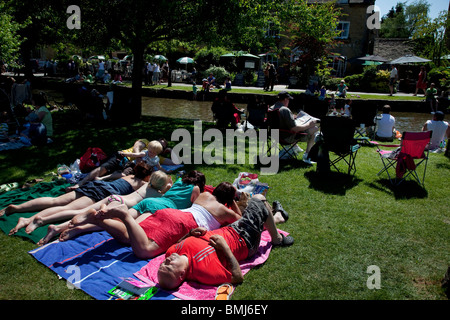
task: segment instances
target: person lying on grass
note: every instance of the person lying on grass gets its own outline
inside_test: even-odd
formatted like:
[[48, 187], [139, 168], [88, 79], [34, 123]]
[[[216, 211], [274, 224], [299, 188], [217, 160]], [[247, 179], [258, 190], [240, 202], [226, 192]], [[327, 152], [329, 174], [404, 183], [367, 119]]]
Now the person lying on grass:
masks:
[[181, 285], [183, 281], [188, 280], [210, 285], [219, 285], [225, 283], [238, 284], [244, 281], [239, 262], [253, 256], [258, 250], [262, 232], [266, 229], [271, 236], [273, 246], [288, 246], [293, 244], [294, 240], [291, 236], [285, 236], [278, 232], [273, 215], [265, 197], [259, 194], [252, 197], [243, 213], [242, 218], [228, 226], [212, 231], [208, 231], [204, 228], [200, 227], [192, 229], [181, 241], [173, 245], [167, 250], [165, 259], [158, 268], [158, 281], [161, 288], [172, 290]]
[[31, 233], [38, 225], [33, 223], [36, 216], [43, 217], [52, 215], [64, 210], [82, 209], [99, 201], [111, 195], [126, 195], [132, 193], [140, 188], [147, 183], [152, 173], [152, 168], [144, 162], [137, 164], [134, 170], [134, 175], [130, 175], [114, 181], [92, 181], [83, 186], [58, 197], [42, 197], [28, 201], [19, 205], [10, 204], [4, 209], [0, 211], [0, 217], [4, 214], [9, 215], [17, 213], [41, 211], [30, 218], [20, 218], [16, 227], [11, 230], [9, 234], [11, 235], [15, 233], [20, 229], [27, 226], [27, 233]]
[[[149, 187], [156, 185], [151, 181], [155, 175], [163, 175], [170, 179], [170, 186], [158, 197], [141, 197], [137, 196], [133, 197], [131, 201], [124, 196], [124, 201], [121, 201], [120, 196], [115, 195], [113, 200], [109, 202], [108, 198], [96, 203], [96, 204], [82, 210], [74, 210], [66, 211], [66, 216], [73, 219], [59, 225], [49, 225], [47, 235], [37, 243], [40, 245], [44, 245], [54, 237], [61, 233], [60, 240], [63, 241], [71, 238], [79, 234], [89, 232], [101, 230], [97, 225], [83, 223], [83, 221], [91, 210], [100, 210], [102, 205], [113, 206], [112, 202], [118, 202], [126, 205], [132, 217], [136, 219], [140, 215], [146, 212], [153, 213], [160, 209], [170, 208], [175, 209], [184, 209], [190, 207], [204, 189], [206, 181], [204, 174], [198, 171], [194, 170], [187, 174], [184, 178], [180, 178], [172, 185], [172, 179], [160, 170], [153, 173], [149, 183]], [[60, 212], [59, 215], [65, 214]]]
[[[128, 207], [132, 207], [144, 199], [150, 198], [154, 199], [162, 197], [172, 186], [172, 177], [160, 171], [158, 171], [151, 174], [149, 182], [146, 183], [137, 190], [127, 195], [122, 196], [122, 195], [113, 194], [93, 204], [81, 209], [68, 209], [45, 215], [39, 213], [29, 218], [20, 218], [17, 226], [16, 232], [21, 228], [26, 227], [26, 232], [29, 233], [33, 232], [35, 228], [54, 222], [68, 220], [57, 227], [64, 229], [67, 228], [70, 222], [70, 219], [90, 209], [99, 210], [103, 204], [107, 204], [116, 201], [124, 204]], [[53, 225], [50, 225], [45, 240], [51, 232], [52, 237], [60, 232], [58, 228]], [[42, 245], [46, 243], [42, 238], [38, 243], [38, 245]]]
[[[213, 230], [229, 224], [241, 218], [241, 213], [234, 200], [235, 189], [229, 182], [223, 182], [216, 187], [212, 194], [208, 192], [202, 192], [190, 208], [182, 210], [170, 209], [159, 210], [152, 214], [144, 214], [135, 219], [131, 215], [125, 206], [114, 202], [110, 208], [97, 211], [92, 210], [88, 213], [82, 223], [93, 223], [105, 230], [120, 242], [131, 246], [134, 253], [137, 257], [144, 259], [152, 258], [164, 252], [190, 230], [200, 226], [208, 230]], [[287, 221], [288, 215], [277, 202], [278, 206], [273, 219], [279, 223]], [[227, 204], [231, 209], [217, 200], [227, 199]]]
[[130, 148], [122, 151], [118, 151], [108, 157], [108, 158], [103, 164], [89, 172], [84, 178], [74, 185], [66, 188], [66, 192], [72, 191], [84, 185], [90, 181], [96, 180], [107, 175], [111, 175], [124, 170], [127, 163], [130, 164], [136, 159], [132, 157], [127, 157], [127, 161], [124, 161], [125, 156], [122, 154], [127, 153], [139, 153], [148, 147], [149, 141], [146, 139], [140, 139], [135, 141], [134, 145]]
[[[216, 187], [213, 193], [205, 192], [201, 193], [190, 208], [182, 210], [174, 209], [167, 209], [159, 210], [152, 214], [144, 214], [135, 219], [132, 216], [126, 206], [116, 203], [114, 207], [99, 211], [91, 210], [83, 221], [85, 223], [92, 223], [105, 230], [121, 243], [131, 246], [134, 253], [138, 258], [145, 259], [152, 258], [164, 252], [191, 229], [201, 226], [209, 230], [215, 229], [233, 222], [241, 217], [241, 213], [234, 200], [236, 190], [229, 182], [223, 182]], [[223, 199], [227, 198], [227, 204], [231, 204], [231, 209], [218, 201], [215, 195]]]

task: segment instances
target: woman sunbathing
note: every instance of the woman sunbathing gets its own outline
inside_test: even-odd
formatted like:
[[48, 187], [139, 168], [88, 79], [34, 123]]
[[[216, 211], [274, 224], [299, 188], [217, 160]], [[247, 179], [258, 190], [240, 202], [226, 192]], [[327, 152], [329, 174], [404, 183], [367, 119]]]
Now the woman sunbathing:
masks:
[[[183, 210], [173, 209], [158, 210], [153, 214], [144, 214], [135, 219], [131, 215], [128, 209], [122, 204], [114, 203], [114, 207], [97, 211], [93, 210], [86, 216], [84, 223], [93, 223], [105, 230], [118, 241], [131, 247], [136, 256], [143, 259], [152, 258], [166, 251], [171, 245], [175, 243], [190, 230], [201, 226], [210, 231], [233, 222], [241, 218], [241, 213], [234, 199], [236, 189], [228, 182], [223, 182], [214, 190], [213, 194], [206, 192], [201, 193], [191, 207]], [[233, 210], [218, 201], [218, 197], [226, 200], [227, 205], [231, 204]]]
[[15, 233], [22, 228], [28, 226], [27, 233], [31, 233], [39, 224], [31, 224], [38, 216], [41, 218], [52, 215], [64, 210], [75, 209], [82, 209], [97, 202], [102, 200], [110, 195], [128, 195], [146, 184], [152, 172], [151, 167], [145, 163], [141, 163], [135, 167], [134, 175], [130, 175], [114, 181], [92, 181], [81, 187], [58, 197], [43, 197], [31, 200], [19, 205], [15, 205], [11, 204], [0, 212], [0, 217], [4, 214], [9, 215], [16, 213], [42, 211], [29, 218], [20, 218], [16, 227], [11, 230], [9, 236]]
[[[52, 225], [49, 226], [47, 235], [37, 244], [44, 245], [57, 234], [61, 233], [60, 240], [62, 241], [67, 240], [79, 234], [89, 232], [101, 230], [100, 228], [92, 224], [85, 224], [84, 221], [91, 212], [99, 210], [103, 206], [104, 208], [114, 206], [116, 202], [125, 204], [129, 210], [131, 216], [135, 219], [140, 215], [148, 212], [153, 213], [160, 209], [170, 208], [175, 209], [184, 209], [190, 207], [203, 190], [206, 182], [204, 174], [194, 170], [189, 173], [185, 178], [177, 180], [169, 190], [159, 197], [143, 197], [137, 201], [120, 201], [120, 199], [109, 201], [104, 200], [84, 209], [70, 212], [72, 220], [56, 226]], [[163, 173], [158, 171], [153, 174], [149, 185], [153, 184], [152, 181], [154, 175]], [[48, 219], [46, 222], [49, 223]]]

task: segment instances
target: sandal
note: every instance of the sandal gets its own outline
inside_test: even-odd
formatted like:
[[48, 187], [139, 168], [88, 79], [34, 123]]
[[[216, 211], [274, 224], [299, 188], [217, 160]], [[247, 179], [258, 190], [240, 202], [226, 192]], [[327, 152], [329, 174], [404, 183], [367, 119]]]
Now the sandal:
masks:
[[234, 287], [233, 285], [229, 283], [225, 283], [225, 284], [220, 285], [217, 289], [215, 297], [215, 300], [229, 300], [231, 296], [234, 291]]
[[273, 214], [274, 214], [279, 211], [280, 212], [282, 216], [285, 221], [286, 222], [287, 222], [289, 218], [289, 214], [284, 210], [280, 202], [278, 201], [274, 201], [272, 206], [273, 210]]
[[290, 235], [286, 236], [285, 235], [280, 233], [282, 237], [282, 239], [280, 243], [278, 244], [276, 244], [272, 242], [272, 245], [275, 247], [282, 247], [291, 246], [294, 242], [294, 238], [291, 236]]
[[[19, 186], [20, 185], [16, 182], [7, 184], [6, 185], [5, 189], [4, 187], [4, 192], [7, 192], [18, 188]], [[3, 185], [1, 186], [3, 187]], [[1, 189], [3, 190], [3, 188]]]

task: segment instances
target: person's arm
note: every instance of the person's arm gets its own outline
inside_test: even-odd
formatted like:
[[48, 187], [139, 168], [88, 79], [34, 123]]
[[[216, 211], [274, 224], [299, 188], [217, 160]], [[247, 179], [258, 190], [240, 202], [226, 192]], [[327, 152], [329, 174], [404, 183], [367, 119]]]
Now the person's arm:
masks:
[[207, 229], [203, 227], [198, 227], [194, 229], [191, 229], [187, 234], [177, 241], [178, 242], [180, 242], [191, 236], [198, 237], [203, 236], [207, 231]]
[[227, 262], [226, 268], [231, 272], [231, 284], [239, 284], [243, 282], [244, 278], [239, 263], [234, 255], [223, 237], [218, 235], [211, 235], [209, 244], [216, 249], [217, 254], [225, 258]]
[[428, 123], [425, 123], [422, 129], [422, 131], [428, 131], [427, 124]]
[[145, 156], [145, 152], [127, 152], [119, 151], [119, 153], [121, 156], [137, 158], [141, 158]]
[[233, 202], [230, 208], [241, 217], [242, 217], [242, 213], [238, 205], [237, 204], [237, 203], [234, 199]]

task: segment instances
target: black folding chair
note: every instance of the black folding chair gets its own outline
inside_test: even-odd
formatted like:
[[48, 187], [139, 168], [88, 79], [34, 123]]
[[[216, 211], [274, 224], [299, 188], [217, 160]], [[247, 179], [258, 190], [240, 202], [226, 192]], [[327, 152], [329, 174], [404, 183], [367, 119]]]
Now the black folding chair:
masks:
[[336, 164], [341, 161], [345, 162], [348, 167], [347, 173], [351, 174], [356, 172], [356, 164], [355, 160], [360, 146], [354, 136], [356, 124], [352, 119], [345, 117], [338, 117], [328, 116], [321, 119], [321, 133], [323, 140], [323, 147], [325, 151], [334, 153], [337, 157], [333, 159], [329, 158], [330, 167], [333, 166], [339, 173], [340, 171]]
[[[268, 157], [270, 156], [274, 148], [278, 147], [279, 152], [287, 155], [288, 159], [297, 159], [297, 153], [293, 150], [297, 144], [306, 133], [301, 132], [299, 133], [284, 129], [281, 128], [280, 123], [280, 116], [278, 108], [277, 110], [269, 111], [267, 112], [266, 127], [268, 131], [267, 150]], [[279, 131], [278, 141], [277, 145], [273, 144], [272, 134], [272, 130], [276, 130], [275, 129]]]

